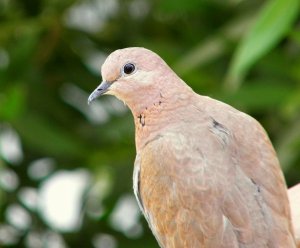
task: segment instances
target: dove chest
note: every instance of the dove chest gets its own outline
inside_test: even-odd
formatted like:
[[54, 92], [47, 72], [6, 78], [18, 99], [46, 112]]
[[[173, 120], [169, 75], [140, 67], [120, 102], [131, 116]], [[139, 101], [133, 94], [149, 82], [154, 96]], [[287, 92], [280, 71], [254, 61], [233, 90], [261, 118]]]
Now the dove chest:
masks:
[[158, 164], [150, 158], [142, 157], [138, 155], [135, 162], [133, 177], [133, 188], [138, 204], [144, 215], [153, 233], [161, 247], [165, 247], [166, 240], [165, 237], [168, 236], [173, 235], [176, 229], [176, 222], [175, 218], [177, 214], [177, 209], [181, 207], [175, 203], [179, 200], [176, 200], [177, 196], [175, 184], [167, 174], [160, 168], [158, 168], [159, 164]]
[[[201, 220], [205, 214], [205, 218], [218, 209], [218, 205], [212, 196], [216, 196], [210, 184], [217, 181], [216, 174], [212, 169], [206, 165], [206, 159], [198, 150], [196, 157], [192, 149], [187, 150], [185, 146], [191, 146], [181, 134], [176, 134], [176, 139], [171, 146], [169, 140], [173, 138], [173, 134], [166, 137], [160, 137], [149, 144], [141, 151], [137, 155], [134, 168], [133, 181], [134, 192], [140, 207], [144, 214], [153, 233], [162, 247], [170, 247], [164, 245], [174, 243], [174, 247], [197, 247], [197, 244], [201, 244], [203, 238], [200, 231], [202, 223], [207, 222]], [[182, 233], [191, 234], [196, 231], [198, 232], [191, 238], [186, 238], [178, 239], [178, 230], [182, 230]], [[207, 223], [207, 228], [210, 228], [211, 223]], [[203, 197], [203, 203], [199, 204]], [[197, 191], [197, 197], [194, 196]], [[193, 210], [194, 206], [197, 209]]]

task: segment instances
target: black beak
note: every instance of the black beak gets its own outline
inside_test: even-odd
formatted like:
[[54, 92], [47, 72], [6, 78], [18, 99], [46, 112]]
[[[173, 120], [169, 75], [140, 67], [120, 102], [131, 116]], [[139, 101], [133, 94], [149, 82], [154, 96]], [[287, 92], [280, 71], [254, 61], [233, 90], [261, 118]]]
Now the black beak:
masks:
[[106, 81], [103, 81], [90, 95], [88, 99], [88, 104], [90, 104], [93, 100], [102, 95], [108, 91], [110, 86], [111, 86], [111, 83]]

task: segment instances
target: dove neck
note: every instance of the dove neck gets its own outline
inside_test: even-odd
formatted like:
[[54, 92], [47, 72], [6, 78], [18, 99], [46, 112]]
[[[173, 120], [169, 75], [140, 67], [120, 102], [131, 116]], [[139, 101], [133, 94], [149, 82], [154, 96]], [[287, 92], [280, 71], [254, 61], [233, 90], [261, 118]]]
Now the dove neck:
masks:
[[182, 111], [186, 111], [191, 99], [194, 95], [192, 90], [188, 86], [184, 85], [182, 89], [179, 93], [171, 90], [166, 91], [168, 92], [160, 91], [155, 94], [157, 95], [149, 96], [147, 97], [148, 101], [147, 100], [148, 105], [144, 105], [139, 107], [138, 108], [136, 104], [134, 107], [130, 106], [134, 118], [135, 125], [136, 147], [138, 151], [140, 149], [151, 140], [160, 135], [164, 130], [169, 128], [180, 118], [180, 114]]

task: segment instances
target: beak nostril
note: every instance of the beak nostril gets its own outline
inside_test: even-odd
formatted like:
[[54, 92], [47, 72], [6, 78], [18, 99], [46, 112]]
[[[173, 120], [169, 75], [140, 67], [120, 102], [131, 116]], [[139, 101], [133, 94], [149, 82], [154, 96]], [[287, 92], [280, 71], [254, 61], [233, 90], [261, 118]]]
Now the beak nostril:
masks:
[[88, 103], [90, 103], [95, 99], [100, 96], [104, 94], [108, 91], [110, 86], [111, 86], [112, 83], [110, 82], [103, 81], [91, 94], [88, 99]]

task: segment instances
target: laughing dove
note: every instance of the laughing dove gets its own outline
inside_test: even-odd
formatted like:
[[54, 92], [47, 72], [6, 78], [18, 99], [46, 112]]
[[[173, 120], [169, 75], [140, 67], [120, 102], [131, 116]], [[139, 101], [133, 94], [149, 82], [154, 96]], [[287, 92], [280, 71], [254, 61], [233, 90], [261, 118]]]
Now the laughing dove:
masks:
[[136, 157], [133, 176], [134, 190], [138, 203], [150, 227], [160, 246], [166, 248], [188, 248], [211, 247], [225, 248], [296, 247], [291, 220], [291, 216], [285, 181], [276, 154], [266, 133], [259, 123], [251, 117], [222, 102], [197, 94], [177, 76], [158, 55], [144, 48], [125, 48], [114, 52], [108, 56], [102, 67], [102, 82], [89, 97], [89, 102], [103, 94], [113, 95], [126, 103], [133, 114], [135, 126]]

